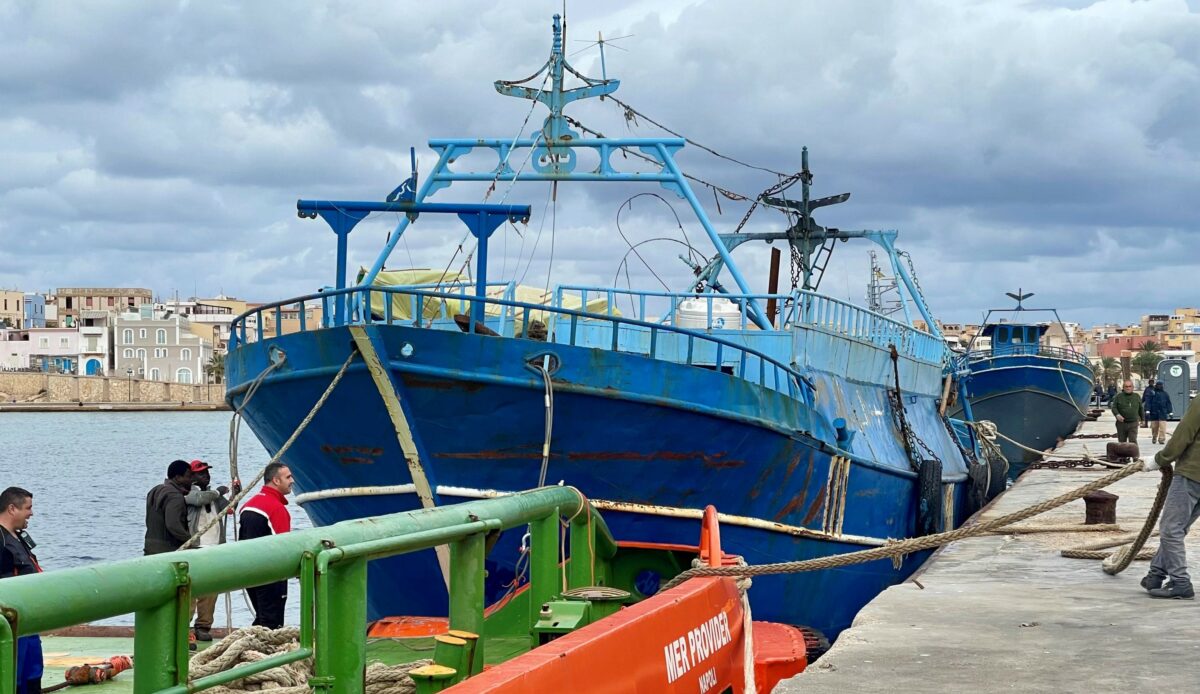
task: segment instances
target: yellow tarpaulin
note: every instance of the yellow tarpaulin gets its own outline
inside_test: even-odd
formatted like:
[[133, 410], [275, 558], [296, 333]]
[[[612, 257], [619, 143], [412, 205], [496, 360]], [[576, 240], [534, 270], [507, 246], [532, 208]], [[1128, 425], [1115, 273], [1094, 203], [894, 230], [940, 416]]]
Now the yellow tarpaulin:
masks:
[[[474, 282], [462, 273], [451, 273], [430, 269], [380, 271], [371, 285], [380, 287], [417, 286], [419, 290], [447, 294], [464, 293], [472, 297], [475, 291]], [[554, 298], [554, 292], [524, 285], [515, 285], [511, 296], [506, 296], [507, 286], [490, 286], [486, 293], [489, 298], [508, 299], [528, 304], [550, 305]], [[427, 321], [439, 318], [451, 318], [455, 315], [469, 313], [470, 301], [422, 297], [421, 306], [422, 319]], [[581, 308], [581, 298], [577, 292], [563, 295], [561, 308], [579, 310], [602, 316], [609, 315], [609, 303], [605, 297], [590, 299], [585, 308]], [[392, 299], [392, 315], [394, 320], [412, 321], [416, 312], [416, 299], [415, 295], [393, 294]], [[514, 334], [518, 335], [524, 332], [524, 309], [490, 303], [485, 305], [485, 315], [495, 317], [507, 311], [514, 321]], [[385, 315], [385, 296], [381, 294], [371, 297], [371, 313], [380, 317]], [[546, 325], [549, 311], [530, 309], [528, 314], [531, 321], [539, 321]], [[611, 315], [620, 316], [620, 312], [613, 306]], [[360, 269], [359, 280], [365, 275], [365, 269]], [[420, 285], [433, 285], [441, 283], [438, 287]]]

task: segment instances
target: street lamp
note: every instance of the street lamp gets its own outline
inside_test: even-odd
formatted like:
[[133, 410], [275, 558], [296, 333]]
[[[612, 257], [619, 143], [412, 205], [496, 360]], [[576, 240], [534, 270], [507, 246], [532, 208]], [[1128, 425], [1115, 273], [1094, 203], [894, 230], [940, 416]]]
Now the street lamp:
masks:
[[131, 387], [131, 381], [133, 370], [131, 367], [127, 367], [126, 371], [127, 375], [127, 402], [132, 402]]

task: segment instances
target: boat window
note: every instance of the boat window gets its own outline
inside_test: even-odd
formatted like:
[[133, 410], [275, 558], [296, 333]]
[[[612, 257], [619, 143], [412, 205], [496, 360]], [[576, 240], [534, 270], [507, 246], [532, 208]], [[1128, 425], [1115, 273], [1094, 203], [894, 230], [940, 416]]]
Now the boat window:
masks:
[[1019, 344], [1023, 342], [1022, 333], [1023, 335], [1023, 328], [1018, 327], [1014, 327], [1012, 330], [1012, 336], [1011, 341], [1015, 344]]

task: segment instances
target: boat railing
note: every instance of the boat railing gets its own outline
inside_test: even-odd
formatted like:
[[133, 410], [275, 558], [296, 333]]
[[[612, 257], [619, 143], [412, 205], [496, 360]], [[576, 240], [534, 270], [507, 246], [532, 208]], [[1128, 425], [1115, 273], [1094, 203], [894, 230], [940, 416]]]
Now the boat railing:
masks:
[[[698, 329], [723, 330], [758, 330], [749, 309], [749, 299], [765, 303], [774, 301], [779, 309], [773, 317], [773, 327], [777, 330], [786, 330], [793, 321], [795, 313], [794, 294], [742, 294], [651, 291], [580, 285], [561, 285], [554, 290], [552, 306], [563, 307], [570, 300], [586, 308], [592, 300], [601, 299], [606, 301], [605, 315], [620, 315], [621, 307], [628, 303], [631, 318], [666, 325], [679, 325], [680, 305], [685, 301], [704, 302], [704, 325]], [[738, 314], [736, 321], [730, 322], [719, 307], [717, 301], [727, 301], [737, 306]]]
[[964, 363], [968, 363], [996, 357], [1013, 356], [1039, 356], [1053, 358], [1075, 363], [1091, 368], [1091, 361], [1087, 356], [1073, 349], [1061, 347], [1036, 344], [1013, 344], [1009, 343], [986, 349], [972, 350], [960, 357]]
[[[364, 691], [363, 673], [366, 667], [368, 561], [448, 545], [449, 627], [481, 636], [472, 654], [459, 660], [454, 682], [482, 671], [485, 645], [484, 584], [487, 538], [505, 529], [529, 526], [529, 610], [512, 618], [516, 634], [530, 635], [542, 605], [569, 589], [591, 586], [597, 576], [608, 576], [618, 547], [602, 518], [576, 489], [556, 486], [466, 503], [342, 522], [329, 526], [246, 541], [0, 580], [0, 694], [16, 694], [15, 640], [20, 637], [134, 613], [134, 691], [167, 694], [192, 694], [291, 663], [312, 658], [315, 677], [326, 691]], [[227, 592], [298, 577], [300, 585], [299, 648], [189, 681], [188, 637], [192, 596]], [[569, 561], [563, 564], [560, 534], [563, 523], [569, 527]]]
[[[680, 316], [680, 304], [687, 300], [704, 302], [703, 324], [696, 329], [757, 330], [748, 311], [748, 298], [764, 303], [774, 300], [779, 307], [773, 325], [777, 331], [785, 331], [795, 326], [811, 327], [848, 337], [863, 340], [883, 348], [895, 345], [900, 354], [923, 360], [940, 362], [948, 350], [942, 339], [901, 322], [836, 298], [810, 291], [802, 290], [789, 294], [766, 294], [682, 293], [568, 285], [556, 289], [553, 300], [555, 306], [562, 306], [567, 298], [578, 299], [581, 306], [586, 307], [591, 299], [607, 299], [606, 315], [613, 315], [619, 303], [629, 300], [635, 318], [645, 321], [656, 321], [664, 325], [676, 325]], [[738, 307], [737, 324], [731, 325], [714, 305], [718, 300], [728, 300]], [[665, 310], [665, 314], [657, 319], [648, 312], [657, 308]]]
[[[319, 322], [302, 320], [296, 325], [300, 332], [331, 326], [329, 306], [335, 301], [348, 301], [353, 308], [343, 322], [350, 324], [403, 324], [440, 329], [461, 329], [471, 333], [493, 333], [500, 336], [530, 338], [534, 320], [546, 324], [546, 342], [637, 354], [658, 360], [718, 370], [751, 383], [809, 401], [812, 387], [797, 369], [761, 351], [724, 337], [695, 330], [619, 316], [493, 297], [480, 298], [472, 294], [422, 290], [405, 287], [359, 286], [319, 293], [257, 307], [235, 318], [231, 326], [230, 348], [271, 337], [263, 329], [262, 314], [278, 311], [280, 307], [301, 306], [300, 315], [305, 316], [304, 305], [320, 302], [325, 319]], [[466, 320], [461, 325], [454, 319], [473, 315], [476, 302], [485, 305], [485, 322]], [[382, 310], [370, 309], [376, 296], [383, 298]], [[429, 305], [437, 305], [436, 315], [430, 317]], [[450, 302], [462, 302], [458, 313]]]
[[899, 354], [926, 361], [942, 363], [948, 352], [948, 347], [941, 338], [886, 316], [838, 299], [806, 290], [799, 290], [798, 294], [799, 312], [798, 323], [807, 326], [865, 341], [884, 348], [894, 345]]

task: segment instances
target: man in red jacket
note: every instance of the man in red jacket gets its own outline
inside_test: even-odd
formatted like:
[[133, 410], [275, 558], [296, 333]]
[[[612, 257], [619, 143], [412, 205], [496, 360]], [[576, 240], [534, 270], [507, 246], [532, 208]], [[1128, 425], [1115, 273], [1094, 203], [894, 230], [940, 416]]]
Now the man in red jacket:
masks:
[[[281, 463], [270, 463], [264, 472], [264, 485], [260, 491], [242, 506], [240, 517], [239, 541], [280, 534], [290, 531], [291, 517], [286, 507], [287, 503], [286, 495], [292, 491], [293, 477], [288, 467]], [[256, 616], [253, 624], [275, 629], [282, 627], [284, 622], [284, 609], [287, 597], [287, 581], [283, 580], [247, 589]]]

